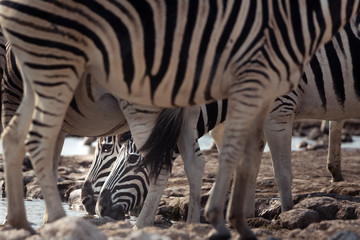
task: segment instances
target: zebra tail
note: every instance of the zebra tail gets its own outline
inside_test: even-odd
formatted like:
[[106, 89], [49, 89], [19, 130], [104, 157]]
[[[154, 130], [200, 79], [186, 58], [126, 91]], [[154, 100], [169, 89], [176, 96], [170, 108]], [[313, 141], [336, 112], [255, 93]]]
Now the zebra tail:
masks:
[[155, 176], [155, 181], [159, 175], [162, 168], [165, 168], [169, 171], [171, 171], [174, 152], [177, 147], [177, 143], [181, 128], [183, 117], [183, 108], [174, 108], [172, 109], [166, 109], [162, 110], [157, 119], [154, 127], [149, 137], [146, 142], [139, 151], [147, 151], [146, 155], [139, 167], [140, 168], [147, 167], [150, 163], [150, 177]]

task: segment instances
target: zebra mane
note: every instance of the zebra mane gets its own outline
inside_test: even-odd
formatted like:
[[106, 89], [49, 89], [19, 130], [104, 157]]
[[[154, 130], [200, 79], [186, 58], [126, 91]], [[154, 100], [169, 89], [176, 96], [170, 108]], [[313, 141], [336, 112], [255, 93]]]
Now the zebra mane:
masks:
[[145, 143], [138, 151], [147, 151], [145, 157], [139, 166], [141, 168], [148, 166], [150, 163], [150, 177], [155, 176], [155, 180], [158, 177], [162, 168], [166, 168], [167, 170], [171, 170], [174, 151], [177, 146], [177, 143], [180, 132], [181, 127], [183, 118], [183, 108], [176, 108], [174, 109], [166, 109], [162, 110], [157, 119], [154, 127], [149, 137]]

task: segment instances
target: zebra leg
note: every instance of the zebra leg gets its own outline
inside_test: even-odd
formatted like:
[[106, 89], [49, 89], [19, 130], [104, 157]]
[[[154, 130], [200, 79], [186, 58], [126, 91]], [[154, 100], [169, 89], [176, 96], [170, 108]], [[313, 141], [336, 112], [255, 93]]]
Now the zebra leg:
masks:
[[213, 139], [218, 150], [219, 151], [220, 151], [222, 144], [223, 135], [224, 133], [225, 124], [224, 122], [218, 125], [213, 129], [209, 132], [209, 133]]
[[[251, 142], [247, 144], [248, 148], [253, 145], [256, 149], [252, 155], [251, 159], [247, 160], [252, 162], [251, 168], [247, 170], [249, 174], [249, 179], [247, 185], [247, 187], [244, 192], [239, 186], [243, 186], [241, 175], [238, 171], [239, 167], [237, 168], [237, 172], [235, 173], [234, 180], [232, 188], [232, 192], [235, 196], [239, 196], [239, 194], [245, 194], [245, 217], [250, 218], [255, 217], [255, 200], [256, 180], [259, 172], [261, 161], [262, 154], [265, 147], [265, 138], [262, 130], [261, 132], [255, 133], [251, 133]], [[235, 214], [234, 212], [238, 204], [237, 197], [234, 197], [235, 201], [231, 201], [234, 199], [230, 198], [228, 213], [229, 216], [233, 216]]]
[[267, 140], [271, 155], [275, 180], [279, 191], [282, 212], [289, 210], [293, 208], [292, 193], [291, 189], [292, 181], [291, 156], [291, 149], [293, 118], [293, 114], [283, 114], [287, 117], [279, 119], [273, 117], [271, 112], [269, 116], [266, 120], [264, 130], [265, 136]]
[[[162, 108], [155, 107], [145, 106], [134, 104], [128, 102], [123, 100], [119, 100], [119, 104], [122, 111], [128, 123], [134, 140], [136, 145], [140, 149], [144, 144], [150, 135], [152, 130], [155, 125], [156, 120]], [[169, 172], [163, 168], [160, 173], [160, 174], [156, 180], [154, 176], [150, 178], [150, 184], [146, 198], [142, 209], [136, 222], [136, 226], [133, 228], [141, 228], [153, 225], [154, 220], [159, 203], [164, 189], [169, 177]]]
[[[23, 191], [22, 168], [22, 164], [26, 150], [24, 144], [30, 123], [34, 107], [34, 95], [33, 95], [29, 84], [24, 84], [24, 91], [30, 93], [23, 97], [22, 101], [17, 111], [4, 131], [1, 136], [2, 140], [5, 174], [5, 178], [7, 201], [7, 205], [6, 222], [17, 228], [23, 228], [28, 230], [33, 233], [35, 232], [28, 223], [25, 212], [25, 208], [23, 200], [24, 195]], [[14, 146], [18, 146], [15, 152], [14, 150]]]
[[138, 229], [153, 225], [154, 220], [159, 204], [164, 189], [168, 181], [169, 176], [169, 172], [165, 169], [163, 168], [160, 173], [157, 179], [154, 178], [156, 177], [151, 177], [147, 196], [144, 202], [144, 204], [134, 227], [134, 229]]
[[61, 75], [58, 75], [54, 83], [45, 84], [48, 79], [42, 79], [48, 74], [57, 74], [50, 69], [49, 71], [43, 70], [41, 75], [33, 74], [32, 70], [28, 70], [27, 75], [38, 80], [33, 84], [34, 92], [36, 92], [35, 99], [35, 108], [26, 143], [26, 149], [30, 156], [35, 173], [38, 178], [45, 202], [48, 213], [47, 221], [52, 222], [60, 218], [65, 216], [65, 212], [62, 206], [61, 200], [57, 186], [57, 182], [53, 173], [54, 169], [53, 164], [55, 145], [61, 129], [65, 115], [79, 81], [77, 74], [71, 71], [66, 71], [65, 75], [63, 70]]
[[243, 184], [236, 194], [232, 192], [232, 196], [236, 195], [240, 195], [237, 201], [238, 207], [229, 218], [230, 222], [237, 230], [243, 239], [257, 239], [248, 226], [245, 217], [245, 194], [240, 194], [246, 192], [250, 176], [249, 169], [252, 169], [252, 159], [258, 151], [258, 142], [254, 143], [252, 147], [248, 144], [253, 142], [247, 138], [253, 138], [249, 134], [252, 126], [257, 127], [258, 133], [262, 127], [254, 125], [261, 123], [267, 112], [267, 108], [257, 107], [262, 105], [262, 100], [258, 99], [253, 99], [252, 105], [241, 104], [234, 94], [229, 99], [227, 118], [225, 125], [224, 139], [228, 140], [223, 143], [219, 158], [219, 164], [214, 189], [207, 203], [205, 210], [205, 215], [214, 227], [216, 232], [211, 234], [211, 239], [225, 239], [230, 238], [230, 233], [226, 227], [223, 212], [226, 193], [229, 188], [231, 179], [236, 169], [237, 169], [238, 178]]
[[330, 173], [331, 173], [332, 177], [331, 183], [332, 182], [336, 182], [343, 181], [344, 179], [341, 172], [341, 134], [343, 126], [345, 122], [345, 120], [340, 120], [342, 121], [330, 121], [329, 124], [329, 147], [327, 161], [327, 168]]
[[[219, 152], [220, 152], [221, 146], [222, 146], [222, 142], [225, 126], [225, 122], [222, 123], [218, 125], [209, 132], [210, 136], [212, 137]], [[207, 195], [211, 195], [214, 189], [214, 185], [209, 191], [207, 194]]]
[[245, 151], [244, 160], [237, 166], [233, 181], [229, 205], [227, 212], [227, 218], [231, 225], [236, 228], [241, 235], [242, 238], [254, 238], [252, 234], [248, 235], [248, 233], [242, 233], [244, 228], [242, 218], [247, 217], [251, 217], [255, 215], [255, 193], [256, 179], [259, 171], [262, 153], [264, 149], [264, 141], [263, 126], [267, 111], [259, 114], [249, 128], [249, 136], [245, 144]]
[[183, 118], [187, 120], [183, 122], [182, 126], [178, 141], [178, 145], [180, 153], [184, 162], [184, 166], [190, 187], [190, 196], [187, 219], [188, 223], [200, 222], [200, 205], [201, 191], [202, 179], [204, 172], [205, 161], [203, 156], [199, 147], [198, 140], [197, 129], [196, 127], [200, 112], [200, 107], [193, 107], [189, 108], [186, 108]]
[[[64, 131], [60, 131], [59, 135], [56, 142], [54, 154], [53, 161], [53, 172], [55, 179], [56, 183], [57, 181], [58, 171], [58, 166], [60, 159], [60, 157], [64, 142], [66, 134]], [[48, 221], [48, 210], [46, 206], [45, 208], [45, 213], [43, 219], [43, 223], [47, 223]]]

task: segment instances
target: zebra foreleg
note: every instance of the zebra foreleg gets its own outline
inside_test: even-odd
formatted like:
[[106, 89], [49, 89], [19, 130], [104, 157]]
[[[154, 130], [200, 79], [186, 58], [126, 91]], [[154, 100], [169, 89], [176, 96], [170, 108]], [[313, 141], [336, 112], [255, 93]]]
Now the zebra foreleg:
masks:
[[202, 179], [204, 172], [205, 161], [203, 156], [199, 147], [198, 140], [197, 129], [196, 127], [200, 112], [200, 107], [193, 107], [191, 108], [187, 108], [184, 112], [184, 119], [181, 130], [178, 141], [178, 145], [184, 164], [185, 171], [187, 176], [190, 187], [190, 195], [188, 211], [187, 220], [188, 223], [200, 222], [200, 205], [201, 191]]
[[281, 204], [281, 208], [282, 212], [289, 210], [293, 208], [292, 193], [291, 189], [292, 181], [291, 156], [291, 149], [293, 118], [293, 114], [285, 115], [288, 116], [286, 119], [282, 118], [283, 119], [272, 118], [271, 112], [269, 116], [266, 120], [264, 129], [265, 137], [266, 137], [271, 154], [272, 161], [275, 180], [277, 185], [280, 197]]
[[[23, 189], [22, 168], [22, 164], [26, 150], [24, 144], [30, 123], [34, 108], [34, 95], [33, 95], [29, 84], [24, 84], [24, 91], [30, 93], [23, 97], [22, 101], [16, 113], [11, 120], [9, 124], [5, 129], [1, 136], [2, 140], [5, 174], [5, 178], [7, 201], [7, 207], [6, 222], [17, 228], [23, 228], [30, 231], [31, 233], [35, 233], [35, 232], [27, 221], [23, 199], [24, 195]], [[18, 146], [15, 152], [14, 150], [14, 146]]]
[[340, 120], [342, 121], [330, 121], [329, 124], [329, 147], [327, 161], [327, 168], [330, 173], [331, 173], [332, 177], [331, 183], [332, 182], [336, 182], [343, 181], [344, 179], [341, 172], [341, 139], [342, 129], [345, 122], [345, 120]]
[[144, 204], [134, 227], [134, 229], [139, 229], [145, 227], [154, 225], [153, 224], [154, 220], [163, 191], [168, 181], [169, 175], [169, 171], [165, 168], [163, 168], [157, 178], [156, 180], [154, 176], [150, 178], [150, 185], [149, 187], [147, 196], [144, 202]]

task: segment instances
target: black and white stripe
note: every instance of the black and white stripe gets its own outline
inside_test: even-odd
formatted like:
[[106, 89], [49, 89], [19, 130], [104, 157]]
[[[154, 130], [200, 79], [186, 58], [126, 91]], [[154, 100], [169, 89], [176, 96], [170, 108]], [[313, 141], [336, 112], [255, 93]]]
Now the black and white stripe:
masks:
[[[149, 173], [146, 168], [141, 167], [143, 158], [139, 152], [135, 152], [136, 146], [132, 139], [130, 139], [128, 134], [115, 136], [121, 139], [120, 141], [112, 137], [110, 141], [99, 141], [97, 147], [96, 153], [102, 152], [100, 158], [99, 156], [95, 159], [83, 186], [82, 193], [83, 203], [88, 212], [94, 214], [95, 204], [97, 204], [97, 214], [100, 216], [110, 216], [116, 219], [123, 219], [125, 214], [142, 204], [146, 196], [147, 192]], [[201, 109], [197, 124], [197, 128], [198, 136], [201, 137], [208, 132], [221, 123], [225, 121], [225, 115], [227, 107], [227, 100], [223, 100], [200, 106]], [[193, 154], [198, 157], [202, 155], [199, 148], [196, 148]], [[110, 147], [107, 154], [102, 150], [106, 145]], [[110, 162], [116, 166], [110, 167]], [[124, 141], [129, 141], [129, 143], [124, 144]], [[126, 182], [120, 180], [126, 178]]]
[[[28, 150], [40, 181], [49, 212], [49, 220], [53, 221], [65, 215], [56, 192], [56, 187], [47, 158], [52, 155], [54, 141], [49, 138], [58, 135], [69, 104], [76, 90], [88, 74], [115, 96], [137, 104], [161, 107], [188, 106], [228, 98], [229, 105], [219, 169], [213, 193], [206, 208], [206, 215], [217, 231], [217, 237], [226, 238], [230, 236], [224, 224], [223, 217], [224, 196], [233, 172], [240, 178], [234, 181], [234, 188], [244, 193], [252, 165], [251, 160], [258, 150], [256, 144], [262, 132], [262, 126], [269, 108], [274, 99], [297, 86], [304, 66], [319, 47], [327, 41], [358, 11], [359, 2], [355, 0], [341, 1], [293, 1], [268, 0], [242, 1], [201, 0], [197, 1], [145, 1], [103, 0], [87, 2], [77, 1], [3, 0], [0, 4], [0, 20], [6, 37], [10, 40], [21, 66], [21, 72], [25, 77], [25, 94], [17, 115], [4, 133], [4, 150], [14, 145], [13, 139], [26, 139], [26, 146], [18, 146], [20, 154]], [[228, 218], [244, 239], [254, 237], [246, 224], [243, 212], [243, 194], [233, 193]], [[15, 201], [8, 206], [15, 211], [8, 214], [9, 222], [20, 227], [29, 227], [27, 222], [13, 219], [24, 219], [24, 207]], [[163, 168], [163, 160], [169, 164], [169, 160], [161, 159], [160, 163], [149, 161], [156, 167], [151, 170], [157, 176], [150, 181], [167, 181], [167, 168]], [[174, 115], [183, 115], [188, 110], [173, 110], [171, 119], [177, 127], [183, 122]], [[16, 189], [12, 186], [20, 175], [7, 176], [7, 189]], [[20, 157], [8, 151], [6, 158], [19, 161]], [[148, 145], [134, 134], [134, 139], [138, 146]], [[11, 190], [10, 198], [21, 199], [21, 194]], [[166, 137], [156, 125], [154, 135]], [[140, 221], [136, 224], [141, 227], [150, 223]], [[166, 128], [177, 133], [180, 128]], [[147, 157], [154, 151], [149, 147]], [[139, 219], [147, 214], [143, 211]]]
[[355, 18], [342, 30], [332, 38], [332, 40], [318, 50], [310, 62], [306, 67], [298, 88], [283, 96], [276, 99], [273, 107], [265, 123], [265, 133], [271, 153], [274, 166], [275, 178], [279, 189], [282, 206], [282, 212], [291, 209], [293, 205], [291, 191], [291, 184], [292, 180], [291, 171], [291, 141], [293, 121], [299, 119], [314, 119], [331, 120], [329, 134], [330, 136], [327, 166], [333, 177], [332, 181], [339, 181], [343, 180], [341, 172], [341, 132], [345, 119], [356, 118], [360, 117], [358, 109], [360, 102], [360, 72], [359, 68], [360, 62], [360, 14], [357, 14]]

